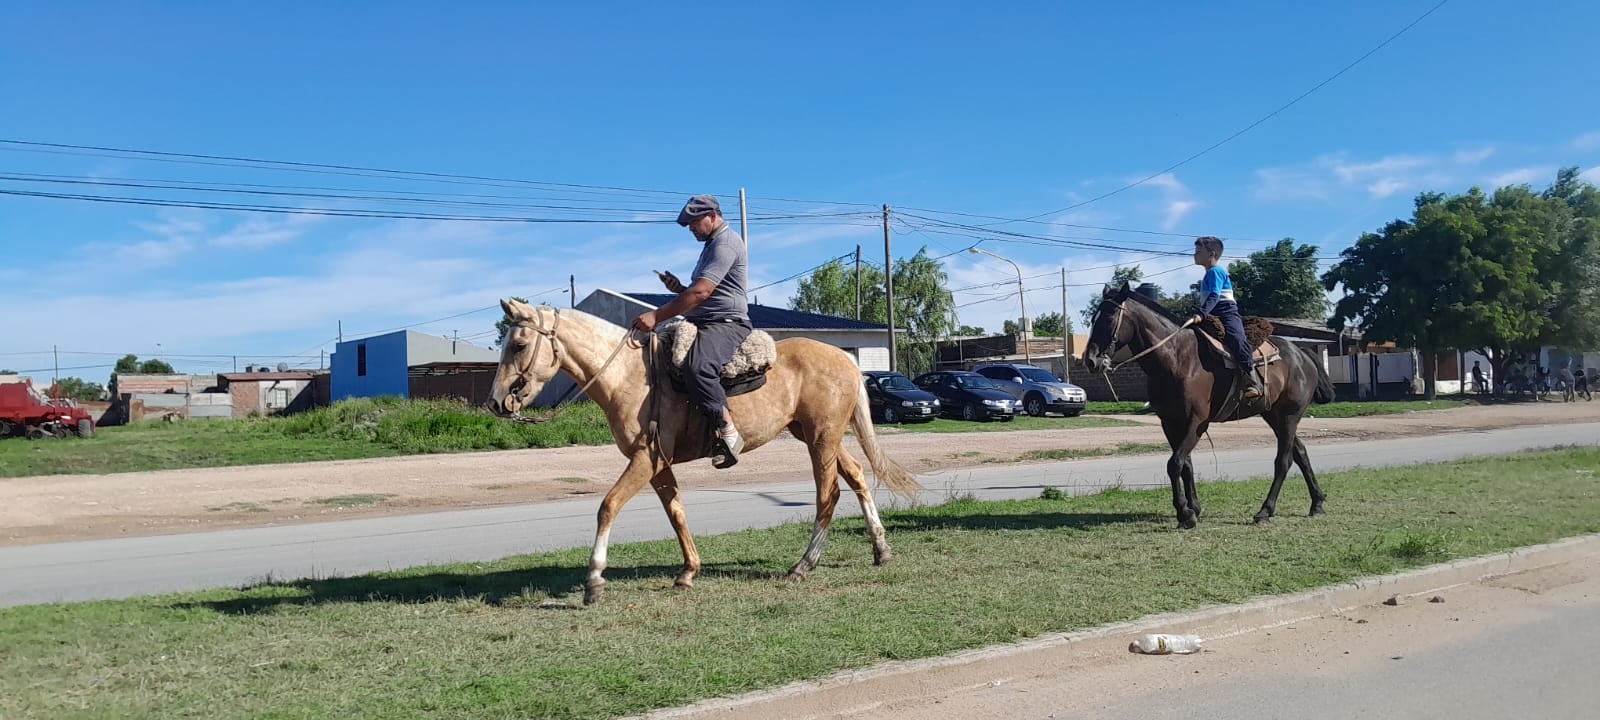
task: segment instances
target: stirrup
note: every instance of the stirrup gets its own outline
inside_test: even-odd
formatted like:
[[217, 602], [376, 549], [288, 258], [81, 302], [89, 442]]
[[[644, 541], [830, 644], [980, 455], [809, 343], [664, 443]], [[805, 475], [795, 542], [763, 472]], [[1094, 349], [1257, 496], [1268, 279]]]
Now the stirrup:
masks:
[[725, 437], [718, 431], [714, 431], [711, 461], [714, 468], [724, 469], [737, 465], [739, 453], [743, 450], [745, 444], [742, 437], [735, 428], [731, 437]]

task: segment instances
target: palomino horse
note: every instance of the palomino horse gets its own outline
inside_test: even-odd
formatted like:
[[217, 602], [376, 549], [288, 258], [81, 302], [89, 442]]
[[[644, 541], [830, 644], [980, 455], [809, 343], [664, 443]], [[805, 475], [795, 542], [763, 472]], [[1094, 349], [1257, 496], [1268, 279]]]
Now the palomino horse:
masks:
[[1279, 358], [1263, 368], [1263, 397], [1255, 401], [1240, 400], [1235, 410], [1234, 371], [1224, 365], [1223, 350], [1211, 347], [1199, 329], [1187, 330], [1160, 305], [1123, 285], [1120, 291], [1105, 287], [1083, 360], [1091, 373], [1111, 369], [1111, 357], [1123, 348], [1133, 353], [1147, 376], [1150, 402], [1160, 420], [1173, 453], [1167, 466], [1179, 528], [1194, 528], [1202, 510], [1196, 492], [1191, 453], [1212, 422], [1228, 422], [1260, 414], [1274, 431], [1278, 442], [1273, 481], [1266, 499], [1253, 521], [1266, 524], [1275, 512], [1278, 496], [1292, 460], [1305, 478], [1311, 499], [1310, 516], [1322, 515], [1325, 496], [1317, 482], [1305, 446], [1297, 437], [1298, 426], [1309, 404], [1332, 402], [1335, 391], [1325, 371], [1307, 354], [1283, 338], [1272, 336], [1268, 341]]
[[[490, 400], [491, 410], [502, 416], [515, 416], [559, 370], [585, 385], [587, 395], [604, 410], [617, 446], [629, 463], [599, 507], [597, 532], [585, 588], [585, 604], [599, 602], [603, 593], [609, 532], [620, 508], [648, 483], [655, 488], [680, 543], [686, 565], [674, 585], [688, 589], [701, 568], [671, 465], [706, 457], [707, 424], [700, 412], [647, 365], [648, 344], [642, 353], [625, 329], [579, 311], [505, 300], [501, 304], [511, 325], [505, 341]], [[818, 565], [840, 491], [837, 482], [841, 475], [857, 496], [869, 529], [876, 565], [888, 563], [892, 554], [861, 465], [841, 446], [847, 427], [852, 428], [878, 479], [898, 495], [913, 499], [922, 488], [907, 470], [887, 458], [877, 445], [863, 380], [854, 362], [840, 349], [802, 337], [776, 342], [777, 356], [761, 389], [730, 398], [729, 406], [745, 442], [745, 454], [762, 446], [786, 429], [809, 448], [816, 488], [817, 513], [810, 542], [788, 577], [798, 581]]]

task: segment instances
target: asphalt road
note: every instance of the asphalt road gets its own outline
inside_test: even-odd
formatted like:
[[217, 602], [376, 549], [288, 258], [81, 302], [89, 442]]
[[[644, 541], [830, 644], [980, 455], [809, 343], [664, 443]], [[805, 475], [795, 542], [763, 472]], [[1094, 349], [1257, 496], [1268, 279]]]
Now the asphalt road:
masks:
[[[490, 560], [515, 554], [587, 546], [593, 541], [596, 498], [563, 502], [226, 531], [0, 548], [0, 607], [47, 602], [106, 599], [311, 577], [329, 577], [437, 563]], [[1164, 456], [1138, 456], [1036, 464], [982, 467], [919, 476], [930, 503], [967, 492], [984, 499], [1034, 498], [1045, 485], [1082, 495], [1110, 486], [1167, 487]], [[1313, 446], [1309, 454], [1318, 472], [1419, 463], [1564, 445], [1600, 446], [1600, 423], [1515, 428], [1423, 438], [1367, 441]], [[698, 536], [811, 519], [815, 492], [810, 484], [788, 484], [687, 491], [686, 504], [691, 528]], [[1270, 474], [1272, 450], [1263, 448], [1211, 451], [1203, 446], [1194, 459], [1201, 481], [1236, 480]], [[623, 510], [610, 540], [616, 543], [671, 537], [671, 530], [655, 496], [647, 490]], [[1279, 505], [1279, 514], [1305, 513], [1308, 502], [1297, 474], [1291, 475]], [[847, 497], [839, 505], [841, 515], [860, 513]], [[1328, 512], [1339, 513], [1339, 496], [1330, 494]], [[893, 505], [886, 493], [878, 493], [880, 504]]]

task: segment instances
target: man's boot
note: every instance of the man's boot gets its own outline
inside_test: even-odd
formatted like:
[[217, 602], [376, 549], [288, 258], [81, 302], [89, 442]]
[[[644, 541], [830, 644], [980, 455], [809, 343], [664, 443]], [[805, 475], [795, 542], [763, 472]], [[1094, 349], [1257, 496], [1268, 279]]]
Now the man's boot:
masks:
[[1256, 373], [1254, 367], [1248, 366], [1240, 370], [1241, 376], [1241, 394], [1244, 399], [1253, 401], [1259, 399], [1262, 395], [1262, 391], [1256, 377]]
[[711, 459], [713, 467], [720, 469], [724, 469], [734, 466], [738, 461], [738, 456], [744, 447], [744, 440], [732, 422], [727, 422], [716, 431]]

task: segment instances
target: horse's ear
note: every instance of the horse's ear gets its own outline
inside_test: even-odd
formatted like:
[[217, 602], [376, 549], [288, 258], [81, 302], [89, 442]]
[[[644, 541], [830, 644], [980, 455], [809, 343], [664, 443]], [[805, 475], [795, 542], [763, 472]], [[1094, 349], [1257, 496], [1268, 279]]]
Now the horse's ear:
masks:
[[514, 317], [515, 313], [511, 304], [505, 299], [501, 299], [500, 304], [504, 312], [507, 317]]
[[1112, 286], [1108, 284], [1103, 286], [1102, 299], [1107, 299], [1112, 296], [1113, 292]]
[[1120, 289], [1120, 293], [1127, 293], [1130, 288], [1130, 284], [1128, 281], [1124, 280]]

